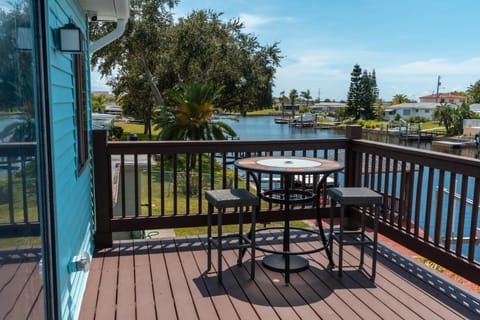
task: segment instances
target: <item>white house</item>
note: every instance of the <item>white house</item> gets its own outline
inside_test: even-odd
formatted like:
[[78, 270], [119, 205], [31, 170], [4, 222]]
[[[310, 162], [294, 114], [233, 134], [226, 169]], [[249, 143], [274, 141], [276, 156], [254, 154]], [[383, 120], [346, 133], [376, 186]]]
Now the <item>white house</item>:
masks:
[[417, 116], [426, 118], [428, 120], [432, 120], [433, 112], [440, 103], [430, 102], [420, 102], [418, 103], [405, 103], [394, 105], [388, 106], [385, 110], [385, 119], [389, 120], [393, 120], [398, 113], [402, 119], [406, 119]]
[[479, 115], [480, 115], [480, 103], [474, 103], [476, 104], [471, 104], [470, 106], [470, 110], [474, 112]]
[[321, 102], [315, 104], [311, 106], [311, 111], [316, 113], [321, 112], [333, 113], [335, 110], [339, 108], [343, 108], [347, 107], [346, 103], [334, 102]]

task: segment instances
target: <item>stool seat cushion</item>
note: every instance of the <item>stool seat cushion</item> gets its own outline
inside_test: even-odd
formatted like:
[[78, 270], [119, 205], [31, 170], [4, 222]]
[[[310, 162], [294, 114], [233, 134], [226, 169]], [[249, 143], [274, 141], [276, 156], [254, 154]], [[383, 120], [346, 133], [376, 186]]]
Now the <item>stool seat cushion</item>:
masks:
[[340, 187], [336, 188], [332, 188], [328, 189], [328, 193], [333, 200], [341, 204], [346, 205], [364, 205], [381, 204], [383, 200], [383, 196], [375, 192], [368, 188], [364, 187]]
[[222, 189], [218, 190], [211, 190], [205, 192], [205, 196], [208, 202], [213, 206], [217, 208], [227, 208], [239, 206], [256, 206], [260, 203], [258, 197], [253, 194], [245, 189]]

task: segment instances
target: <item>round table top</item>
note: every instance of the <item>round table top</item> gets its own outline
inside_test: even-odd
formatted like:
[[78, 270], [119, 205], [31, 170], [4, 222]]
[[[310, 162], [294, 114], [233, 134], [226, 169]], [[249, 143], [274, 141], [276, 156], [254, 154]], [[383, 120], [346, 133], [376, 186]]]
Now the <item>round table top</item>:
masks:
[[325, 159], [308, 157], [284, 156], [267, 156], [263, 157], [255, 157], [239, 159], [234, 162], [235, 166], [241, 169], [251, 171], [282, 174], [316, 174], [336, 172], [342, 170], [344, 166], [335, 161]]

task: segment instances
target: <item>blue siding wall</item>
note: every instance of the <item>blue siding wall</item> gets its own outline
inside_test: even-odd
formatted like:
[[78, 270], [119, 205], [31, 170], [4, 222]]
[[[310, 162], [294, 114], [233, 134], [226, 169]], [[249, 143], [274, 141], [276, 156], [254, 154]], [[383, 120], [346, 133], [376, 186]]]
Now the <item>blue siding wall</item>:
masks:
[[[68, 272], [68, 265], [72, 258], [84, 251], [92, 253], [93, 245], [91, 230], [92, 226], [91, 169], [90, 164], [78, 177], [77, 172], [77, 141], [75, 109], [75, 85], [73, 55], [68, 53], [62, 53], [55, 49], [51, 31], [46, 43], [49, 50], [49, 58], [50, 100], [53, 149], [55, 202], [55, 211], [57, 254], [57, 281], [59, 289], [59, 301], [62, 319], [74, 319], [78, 317], [88, 274], [87, 272]], [[86, 18], [76, 0], [47, 0], [48, 9], [47, 24], [51, 30], [61, 27], [71, 21], [82, 29], [87, 39]], [[88, 51], [84, 55], [88, 62]]]

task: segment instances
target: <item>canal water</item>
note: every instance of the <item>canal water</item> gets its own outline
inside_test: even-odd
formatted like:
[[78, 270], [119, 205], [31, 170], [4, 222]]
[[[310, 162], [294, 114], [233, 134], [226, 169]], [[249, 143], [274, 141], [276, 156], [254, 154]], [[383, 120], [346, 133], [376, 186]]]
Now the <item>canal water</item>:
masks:
[[[274, 117], [270, 116], [251, 116], [249, 117], [238, 117], [238, 121], [222, 120], [230, 125], [235, 131], [241, 140], [268, 140], [291, 139], [330, 138], [341, 137], [345, 136], [345, 130], [329, 129], [323, 129], [291, 127], [286, 124], [278, 124], [274, 122]], [[398, 136], [392, 135], [387, 136], [370, 133], [365, 133], [363, 138], [370, 140], [384, 142], [391, 144], [400, 145], [454, 154], [467, 157], [476, 157], [476, 148], [460, 148], [456, 149], [438, 148], [432, 147], [431, 141], [406, 141], [400, 140]], [[444, 186], [439, 186], [439, 177], [438, 172], [435, 172], [433, 182], [436, 187], [434, 198], [437, 198], [437, 193], [442, 192], [443, 196], [442, 233], [442, 237], [445, 237], [446, 229], [446, 216], [449, 192], [455, 192], [454, 211], [458, 212], [460, 209], [460, 202], [457, 194], [460, 189], [461, 176], [457, 178], [457, 183], [456, 190], [446, 190]], [[471, 199], [473, 199], [473, 186], [474, 182], [471, 177], [468, 182], [468, 194], [467, 206], [463, 223], [466, 227], [467, 233], [471, 224], [471, 218], [474, 210], [471, 203]], [[425, 220], [425, 212], [427, 204], [426, 194], [422, 194], [422, 198], [420, 201], [420, 227], [424, 226]], [[480, 247], [478, 244], [475, 249], [475, 260], [480, 261]], [[454, 220], [454, 232], [459, 222], [459, 215], [455, 213]], [[428, 168], [424, 171], [423, 181], [428, 181]], [[421, 192], [422, 186], [414, 186], [414, 193]], [[435, 223], [431, 223], [430, 234], [433, 235]], [[463, 254], [467, 254], [468, 246], [465, 245]], [[446, 173], [445, 181], [449, 181], [449, 173]], [[431, 210], [435, 212], [435, 200]], [[480, 220], [476, 226], [480, 229]], [[398, 184], [396, 190], [401, 190]], [[381, 181], [386, 181], [384, 176]], [[390, 181], [393, 181], [393, 177], [390, 177]], [[399, 177], [396, 183], [400, 183]], [[343, 176], [339, 176], [341, 181]], [[415, 180], [419, 177], [415, 176]], [[452, 250], [455, 250], [454, 245]]]
[[[271, 116], [251, 116], [247, 117], [237, 117], [238, 121], [222, 120], [230, 125], [235, 131], [241, 140], [250, 140], [289, 139], [293, 139], [328, 138], [341, 137], [345, 136], [345, 131], [341, 129], [319, 129], [308, 127], [303, 128], [291, 126], [287, 124], [278, 124], [274, 122], [275, 117]], [[393, 144], [454, 154], [472, 158], [476, 157], [476, 148], [445, 148], [432, 146], [431, 141], [400, 141], [399, 137], [395, 135], [381, 135], [370, 133], [364, 133], [364, 139], [389, 143]]]

